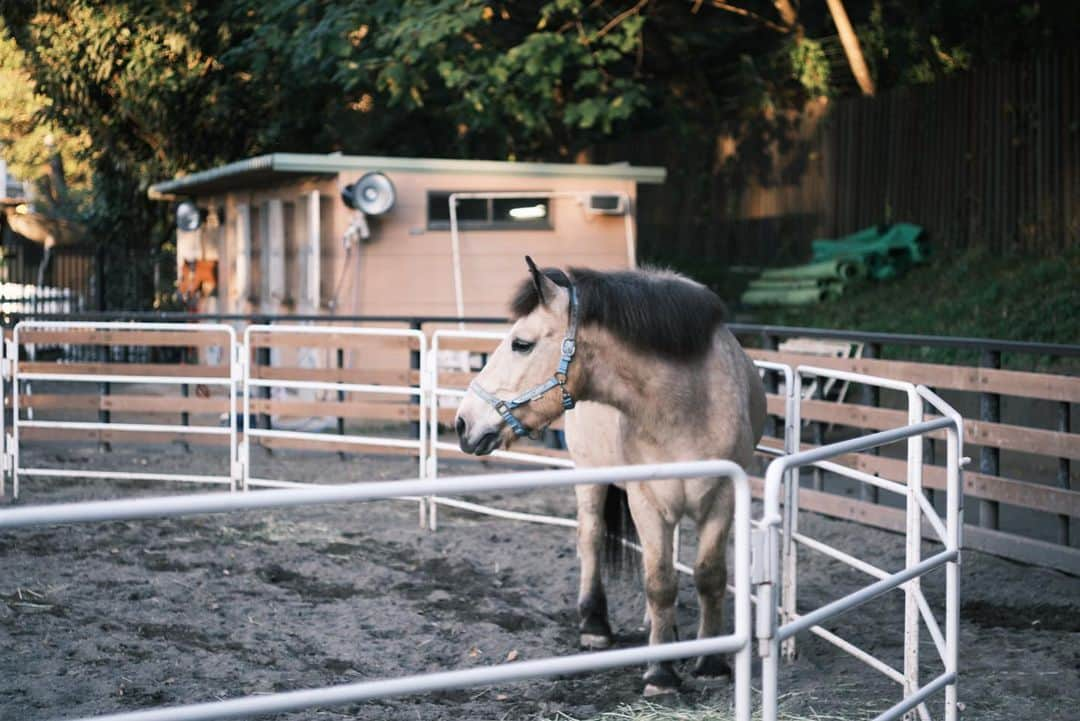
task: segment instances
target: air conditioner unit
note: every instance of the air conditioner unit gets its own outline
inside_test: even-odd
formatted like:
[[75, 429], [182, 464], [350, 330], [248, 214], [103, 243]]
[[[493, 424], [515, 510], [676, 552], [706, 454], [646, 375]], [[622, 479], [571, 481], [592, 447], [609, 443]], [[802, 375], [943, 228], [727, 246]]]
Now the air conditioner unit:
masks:
[[590, 193], [587, 198], [586, 207], [587, 212], [594, 214], [618, 216], [625, 215], [628, 211], [628, 200], [626, 196], [622, 194], [606, 193]]

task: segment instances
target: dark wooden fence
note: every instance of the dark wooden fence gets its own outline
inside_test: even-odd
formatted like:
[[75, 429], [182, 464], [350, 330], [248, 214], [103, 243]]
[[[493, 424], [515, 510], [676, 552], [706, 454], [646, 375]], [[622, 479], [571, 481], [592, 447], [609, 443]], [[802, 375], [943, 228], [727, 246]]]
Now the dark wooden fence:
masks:
[[[1024, 62], [989, 66], [928, 85], [897, 89], [869, 99], [816, 100], [809, 104], [804, 115], [765, 120], [747, 133], [776, 139], [769, 148], [756, 147], [754, 138], [703, 137], [690, 142], [657, 134], [601, 150], [597, 159], [660, 164], [669, 168], [669, 180], [662, 186], [641, 188], [639, 215], [642, 257], [703, 259], [731, 265], [782, 265], [808, 260], [812, 238], [840, 236], [882, 222], [912, 222], [928, 228], [935, 249], [957, 249], [982, 246], [996, 252], [1013, 250], [1049, 255], [1080, 246], [1080, 50], [1035, 57]], [[733, 152], [734, 166], [716, 160], [726, 142]]]
[[827, 114], [822, 135], [826, 194], [824, 217], [827, 235], [843, 234], [887, 220], [916, 222], [928, 228], [936, 246], [953, 249], [982, 245], [996, 251], [1022, 251], [1049, 254], [1080, 245], [1080, 52], [1042, 56], [1026, 63], [994, 65], [928, 86], [895, 90], [875, 99], [840, 101]]

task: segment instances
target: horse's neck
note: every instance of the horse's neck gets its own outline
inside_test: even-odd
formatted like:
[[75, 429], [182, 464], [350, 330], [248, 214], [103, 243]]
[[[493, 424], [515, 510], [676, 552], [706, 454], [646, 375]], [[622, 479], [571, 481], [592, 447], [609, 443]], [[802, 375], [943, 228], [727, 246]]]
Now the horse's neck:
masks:
[[692, 426], [701, 419], [701, 405], [707, 397], [707, 363], [681, 364], [638, 352], [605, 330], [590, 327], [585, 356], [588, 383], [584, 399], [608, 404], [622, 411], [629, 426], [627, 430], [639, 438], [655, 435], [660, 442], [679, 427]]

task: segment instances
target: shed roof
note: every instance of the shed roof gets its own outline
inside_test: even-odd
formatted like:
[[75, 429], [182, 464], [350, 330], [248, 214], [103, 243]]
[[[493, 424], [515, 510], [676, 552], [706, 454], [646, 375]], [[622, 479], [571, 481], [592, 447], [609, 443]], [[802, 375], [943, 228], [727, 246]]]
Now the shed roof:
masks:
[[667, 171], [661, 167], [632, 166], [626, 163], [602, 165], [418, 158], [407, 158], [329, 154], [306, 154], [276, 153], [250, 158], [154, 184], [148, 190], [151, 199], [162, 199], [178, 195], [197, 195], [242, 187], [263, 185], [292, 176], [331, 175], [351, 171], [396, 171], [530, 177], [566, 177], [631, 180], [641, 183], [663, 183]]

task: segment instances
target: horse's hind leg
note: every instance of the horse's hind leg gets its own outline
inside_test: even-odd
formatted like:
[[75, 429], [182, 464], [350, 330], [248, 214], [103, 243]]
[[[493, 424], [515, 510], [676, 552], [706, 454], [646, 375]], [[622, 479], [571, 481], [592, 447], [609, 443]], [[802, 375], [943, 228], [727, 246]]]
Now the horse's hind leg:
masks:
[[580, 582], [578, 599], [580, 646], [589, 649], [603, 649], [611, 647], [613, 634], [607, 618], [607, 603], [601, 577], [601, 556], [605, 541], [605, 525], [603, 517], [604, 504], [609, 487], [605, 485], [575, 486], [578, 520], [577, 545], [580, 562]]
[[[640, 492], [630, 492], [629, 499], [632, 513], [641, 543], [643, 554], [644, 581], [649, 622], [649, 645], [655, 645], [676, 640], [676, 619], [675, 604], [677, 596], [677, 577], [673, 562], [673, 524], [666, 521], [663, 517]], [[681, 680], [675, 671], [673, 662], [649, 663], [643, 678], [645, 684], [644, 695], [650, 696], [673, 692], [681, 685]]]
[[[720, 488], [720, 493], [709, 512], [698, 524], [699, 546], [694, 568], [694, 581], [698, 593], [700, 613], [698, 639], [716, 636], [723, 632], [723, 608], [727, 579], [726, 550], [731, 521], [732, 500], [730, 485]], [[731, 669], [723, 654], [716, 654], [697, 658], [691, 671], [696, 676], [713, 677], [731, 675]]]

